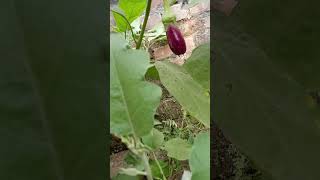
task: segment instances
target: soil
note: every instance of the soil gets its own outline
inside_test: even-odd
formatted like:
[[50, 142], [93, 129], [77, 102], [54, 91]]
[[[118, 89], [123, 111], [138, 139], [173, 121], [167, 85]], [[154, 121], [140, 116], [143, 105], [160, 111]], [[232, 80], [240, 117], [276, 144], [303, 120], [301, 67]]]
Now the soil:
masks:
[[111, 135], [110, 153], [110, 155], [121, 152], [122, 151], [128, 150], [127, 149], [126, 145], [121, 142], [121, 139], [120, 139], [113, 135]]

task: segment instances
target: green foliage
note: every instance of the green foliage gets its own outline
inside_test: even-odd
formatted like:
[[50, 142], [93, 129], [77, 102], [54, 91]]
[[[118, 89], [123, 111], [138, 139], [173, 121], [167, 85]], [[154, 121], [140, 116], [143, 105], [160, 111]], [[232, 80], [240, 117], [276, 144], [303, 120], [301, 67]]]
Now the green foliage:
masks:
[[107, 87], [107, 64], [104, 56], [106, 38], [105, 29], [105, 1], [97, 1], [74, 0], [66, 1], [50, 1], [46, 0], [20, 1], [5, 0], [0, 2], [1, 12], [0, 20], [2, 25], [0, 32], [1, 59], [0, 64], [0, 140], [1, 144], [0, 161], [0, 179], [5, 180], [27, 179], [38, 180], [98, 180], [106, 178], [106, 139], [105, 135]]
[[158, 161], [161, 168], [161, 170], [160, 169], [158, 165], [155, 160], [154, 160], [150, 162], [151, 169], [152, 171], [152, 175], [156, 178], [161, 179], [159, 180], [163, 180], [161, 171], [162, 170], [162, 173], [163, 171], [165, 177], [168, 177], [169, 175], [169, 166], [167, 162], [159, 160]]
[[181, 160], [185, 160], [189, 159], [191, 151], [191, 149], [192, 145], [190, 144], [185, 140], [179, 138], [175, 138], [170, 140], [166, 142], [165, 143], [164, 148], [167, 152], [169, 157], [176, 158], [174, 159]]
[[183, 66], [186, 70], [191, 75], [193, 79], [199, 83], [202, 87], [208, 91], [210, 91], [210, 43], [206, 43], [197, 47], [197, 48], [193, 50], [192, 55], [188, 58], [186, 63]]
[[142, 14], [146, 7], [147, 1], [145, 0], [119, 0], [119, 6], [124, 12], [124, 13], [129, 21], [130, 22], [132, 22]]
[[116, 31], [120, 32], [124, 32], [128, 29], [130, 28], [130, 23], [122, 10], [118, 8], [114, 9], [113, 9], [112, 13], [114, 17], [114, 19], [116, 23]]
[[318, 171], [318, 164], [320, 160], [320, 144], [314, 142], [318, 142], [320, 137], [319, 115], [307, 105], [305, 88], [284, 70], [277, 67], [275, 63], [271, 62], [270, 58], [256, 42], [256, 40], [246, 33], [239, 23], [235, 19], [222, 17], [217, 15], [215, 19], [215, 48], [217, 56], [213, 66], [215, 74], [214, 79], [214, 96], [216, 105], [214, 113], [215, 119], [218, 124], [223, 130], [226, 136], [263, 170], [270, 174], [275, 179], [283, 180], [302, 179], [320, 179]]
[[192, 149], [189, 161], [190, 166], [192, 173], [192, 180], [209, 180], [210, 178], [210, 134], [207, 132], [203, 133], [198, 134], [196, 138], [192, 147]]
[[[161, 81], [166, 88], [178, 101], [183, 107], [185, 109], [193, 116], [201, 122], [208, 128], [210, 124], [210, 98], [205, 89], [187, 72], [185, 68], [167, 61], [160, 61], [155, 63], [157, 69], [160, 76]], [[196, 78], [201, 76], [195, 75]], [[210, 79], [207, 76], [206, 79]], [[205, 53], [210, 53], [208, 52], [202, 52]]]
[[[188, 112], [198, 120], [194, 121], [198, 124], [195, 129], [199, 129], [200, 132], [203, 127], [202, 122], [208, 129], [210, 122], [209, 76], [210, 72], [209, 63], [209, 45], [207, 44], [200, 47], [195, 50], [185, 66], [181, 67], [167, 62], [161, 62], [151, 65], [147, 52], [140, 50], [134, 50], [129, 47], [127, 42], [117, 34], [111, 34], [111, 51], [110, 55], [111, 85], [110, 99], [111, 107], [111, 132], [122, 139], [125, 142], [132, 153], [125, 158], [130, 167], [120, 171], [128, 175], [147, 175], [147, 179], [166, 179], [163, 177], [172, 175], [172, 171], [177, 171], [181, 170], [180, 160], [188, 160], [193, 146], [187, 141], [177, 137], [184, 137], [193, 143], [194, 131], [189, 129], [188, 123], [180, 129], [177, 129], [177, 125], [173, 120], [158, 122], [156, 123], [154, 119], [155, 111], [159, 103], [161, 95], [160, 87], [145, 81], [146, 80], [161, 80], [162, 84], [170, 91]], [[129, 26], [136, 44], [136, 48], [139, 49], [143, 38], [145, 45], [150, 45], [155, 42], [160, 41], [165, 35], [165, 25], [159, 24], [144, 34], [145, 26], [140, 29], [140, 19], [137, 19], [144, 10], [147, 1], [138, 1], [120, 0], [118, 11], [113, 11], [119, 32], [125, 32]], [[166, 150], [169, 157], [169, 162], [154, 159], [150, 161], [146, 154], [151, 153], [160, 148]], [[159, 127], [167, 122], [170, 122], [168, 126], [177, 130], [178, 135], [167, 136], [166, 127], [162, 129]], [[168, 18], [169, 21], [174, 20], [175, 16], [168, 11], [170, 1], [166, 1], [164, 19]], [[148, 1], [146, 16], [149, 16], [149, 7], [152, 1]], [[140, 33], [138, 41], [135, 36]], [[153, 128], [156, 124], [160, 130]], [[168, 141], [164, 143], [164, 139], [172, 139]], [[209, 152], [209, 147], [205, 150]], [[200, 69], [193, 69], [195, 67]]]
[[[110, 41], [111, 39], [110, 62], [111, 66], [110, 69], [111, 73], [110, 98], [110, 103], [112, 106], [110, 107], [111, 119], [110, 123], [111, 127], [111, 132], [119, 136], [134, 135], [138, 137], [141, 137], [148, 134], [152, 129], [154, 122], [154, 116], [156, 109], [159, 104], [161, 95], [161, 88], [149, 82], [144, 81], [144, 77], [145, 73], [150, 66], [148, 54], [144, 51], [140, 50], [127, 49], [125, 45], [127, 42], [117, 34], [111, 34]], [[140, 101], [143, 100], [143, 103]]]
[[144, 170], [143, 162], [142, 161], [140, 157], [130, 151], [129, 151], [125, 157], [125, 159], [124, 160], [129, 167], [135, 168], [142, 171], [143, 170]]
[[150, 134], [147, 135], [143, 137], [142, 138], [143, 143], [153, 149], [157, 149], [158, 148], [162, 145], [164, 140], [164, 136], [163, 133], [158, 130], [154, 128], [153, 129]]
[[[117, 11], [126, 17], [126, 18], [130, 24], [136, 19], [140, 16], [145, 9], [147, 1], [145, 0], [120, 0], [118, 6], [118, 8], [122, 11]], [[115, 13], [113, 13], [114, 17], [118, 30], [118, 31], [122, 32], [126, 31], [129, 27], [128, 23], [124, 20], [124, 18], [119, 15]]]
[[149, 68], [148, 69], [145, 76], [146, 79], [156, 80], [160, 80], [159, 74], [156, 68], [154, 67], [156, 66], [152, 66]]

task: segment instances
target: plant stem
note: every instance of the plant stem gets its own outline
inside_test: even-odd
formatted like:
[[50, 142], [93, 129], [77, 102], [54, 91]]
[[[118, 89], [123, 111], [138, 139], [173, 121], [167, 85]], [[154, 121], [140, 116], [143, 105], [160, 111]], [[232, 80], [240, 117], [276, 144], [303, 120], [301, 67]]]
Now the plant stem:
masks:
[[175, 13], [174, 15], [170, 8], [170, 0], [163, 0], [164, 12], [164, 13], [162, 17], [162, 21], [164, 25], [165, 29], [167, 29], [167, 27], [170, 23], [174, 23], [176, 22], [176, 18]]
[[152, 175], [151, 169], [150, 167], [148, 158], [145, 152], [144, 151], [141, 157], [145, 168], [145, 170], [147, 174], [147, 179], [149, 180], [153, 180]]
[[166, 12], [170, 11], [170, 4], [169, 0], [163, 0], [164, 10]]
[[152, 152], [153, 155], [157, 165], [159, 169], [161, 174], [162, 174], [163, 180], [167, 180], [164, 174], [161, 166], [158, 160], [157, 159], [156, 154], [155, 156], [154, 152]]
[[[127, 27], [128, 25], [132, 35], [132, 37], [135, 43], [136, 44], [137, 44], [136, 39], [135, 39], [133, 30], [130, 23], [126, 17], [122, 14], [116, 11], [112, 10], [111, 9], [112, 12], [118, 14], [119, 15], [126, 21], [127, 25]], [[125, 34], [126, 36], [126, 31]]]
[[143, 24], [139, 39], [137, 44], [136, 49], [140, 49], [142, 41], [144, 34], [144, 33], [147, 23], [150, 12], [152, 0], [148, 0], [147, 4], [146, 11]]

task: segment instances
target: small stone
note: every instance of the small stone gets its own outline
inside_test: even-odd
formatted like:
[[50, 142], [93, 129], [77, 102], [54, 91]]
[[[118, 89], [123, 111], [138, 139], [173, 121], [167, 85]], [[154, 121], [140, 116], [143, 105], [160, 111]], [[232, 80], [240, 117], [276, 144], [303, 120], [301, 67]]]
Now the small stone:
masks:
[[154, 49], [154, 51], [153, 56], [155, 60], [159, 60], [167, 58], [171, 56], [172, 54], [173, 56], [173, 53], [170, 48], [169, 45], [167, 45]]

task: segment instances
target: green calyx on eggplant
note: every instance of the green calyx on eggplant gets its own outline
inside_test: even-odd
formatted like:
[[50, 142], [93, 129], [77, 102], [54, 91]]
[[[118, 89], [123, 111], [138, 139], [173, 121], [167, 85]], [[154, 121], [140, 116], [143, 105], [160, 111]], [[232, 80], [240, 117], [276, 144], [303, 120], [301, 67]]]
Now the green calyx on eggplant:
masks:
[[175, 25], [171, 24], [170, 23], [167, 27], [166, 36], [167, 34], [167, 40], [170, 48], [173, 53], [177, 55], [181, 55], [185, 53], [186, 51], [186, 44], [183, 36], [181, 32]]

